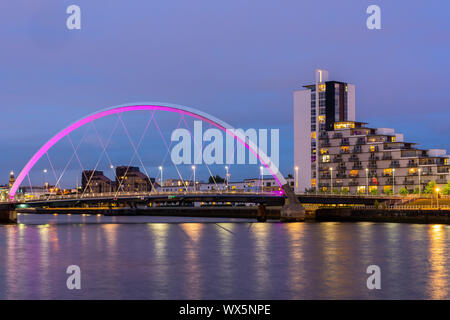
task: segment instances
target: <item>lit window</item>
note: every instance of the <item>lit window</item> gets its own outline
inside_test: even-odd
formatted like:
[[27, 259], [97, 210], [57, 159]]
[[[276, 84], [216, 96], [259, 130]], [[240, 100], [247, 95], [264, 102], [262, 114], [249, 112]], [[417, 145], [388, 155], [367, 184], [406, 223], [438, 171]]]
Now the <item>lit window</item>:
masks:
[[324, 92], [326, 89], [326, 85], [324, 84], [319, 84], [318, 87], [319, 92]]
[[370, 146], [370, 152], [374, 152], [375, 150], [375, 146], [371, 145], [373, 146]]
[[325, 115], [321, 115], [317, 118], [319, 119], [319, 123], [325, 123]]
[[321, 147], [320, 152], [323, 156], [323, 154], [328, 154], [328, 149], [324, 148], [322, 148]]
[[379, 188], [376, 186], [369, 186], [369, 193], [370, 193], [377, 190]]
[[357, 192], [360, 193], [364, 193], [366, 189], [366, 187], [364, 186], [358, 186], [357, 188]]
[[322, 158], [322, 162], [330, 162], [330, 155], [323, 155]]
[[386, 168], [388, 169], [384, 169], [383, 172], [385, 176], [392, 176], [392, 169], [390, 168]]
[[344, 152], [349, 152], [349, 146], [341, 146], [341, 151]]
[[350, 172], [350, 176], [354, 177], [358, 175], [358, 170], [351, 170]]
[[314, 131], [315, 132], [311, 132], [311, 137], [312, 139], [316, 139], [316, 132]]
[[311, 184], [312, 186], [316, 186], [316, 179], [311, 179]]
[[355, 123], [353, 122], [335, 122], [334, 125], [334, 129], [340, 129], [355, 128]]

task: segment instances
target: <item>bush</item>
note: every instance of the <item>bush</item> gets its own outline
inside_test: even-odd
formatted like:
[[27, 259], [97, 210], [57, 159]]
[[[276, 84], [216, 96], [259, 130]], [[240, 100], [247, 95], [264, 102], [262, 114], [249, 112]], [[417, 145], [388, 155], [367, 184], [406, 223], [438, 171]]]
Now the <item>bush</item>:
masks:
[[393, 190], [392, 189], [388, 189], [383, 192], [387, 195], [392, 195], [393, 194]]
[[376, 189], [372, 189], [370, 192], [371, 195], [378, 195], [379, 193], [380, 192]]
[[445, 195], [450, 195], [450, 183], [449, 181], [443, 189], [443, 192], [441, 192]]
[[429, 194], [431, 194], [435, 192], [436, 184], [436, 182], [434, 181], [430, 181], [426, 187], [424, 193]]
[[400, 187], [399, 194], [402, 195], [408, 195], [409, 193], [409, 192], [406, 188], [402, 187], [401, 189]]

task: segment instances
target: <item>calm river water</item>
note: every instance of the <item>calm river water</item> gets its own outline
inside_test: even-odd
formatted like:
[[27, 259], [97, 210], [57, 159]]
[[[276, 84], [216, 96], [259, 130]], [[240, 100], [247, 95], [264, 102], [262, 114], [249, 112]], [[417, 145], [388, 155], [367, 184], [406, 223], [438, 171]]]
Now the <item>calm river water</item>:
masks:
[[[0, 299], [379, 299], [450, 299], [450, 226], [388, 223], [255, 223], [245, 220], [151, 217], [55, 216], [19, 215], [20, 225], [0, 225]], [[81, 269], [81, 290], [68, 290], [66, 284], [67, 277], [66, 270], [69, 265], [78, 265]], [[369, 290], [366, 285], [367, 275], [366, 268], [370, 265], [378, 265], [381, 269], [381, 290]]]

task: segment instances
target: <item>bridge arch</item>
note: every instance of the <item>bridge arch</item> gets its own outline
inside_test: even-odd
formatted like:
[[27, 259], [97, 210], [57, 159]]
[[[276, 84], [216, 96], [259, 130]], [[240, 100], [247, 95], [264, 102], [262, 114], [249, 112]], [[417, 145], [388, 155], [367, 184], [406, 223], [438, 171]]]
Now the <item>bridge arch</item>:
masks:
[[133, 103], [120, 105], [107, 108], [91, 114], [79, 120], [74, 122], [56, 134], [41, 147], [32, 157], [21, 171], [10, 190], [9, 196], [12, 201], [19, 187], [25, 178], [36, 163], [51, 147], [68, 134], [82, 126], [95, 120], [101, 118], [111, 115], [125, 112], [143, 110], [159, 110], [172, 112], [193, 117], [209, 123], [225, 132], [233, 137], [253, 153], [269, 171], [276, 180], [282, 191], [287, 182], [276, 166], [263, 151], [251, 141], [246, 143], [245, 138], [242, 134], [233, 130], [233, 127], [225, 122], [197, 109], [180, 105], [156, 102]]

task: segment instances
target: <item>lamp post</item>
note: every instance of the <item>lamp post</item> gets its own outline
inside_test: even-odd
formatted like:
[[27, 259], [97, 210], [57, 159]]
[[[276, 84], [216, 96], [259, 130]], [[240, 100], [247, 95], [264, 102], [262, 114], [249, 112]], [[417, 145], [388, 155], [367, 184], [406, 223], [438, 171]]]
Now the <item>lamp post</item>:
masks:
[[437, 187], [436, 187], [435, 191], [436, 189], [437, 199], [437, 207], [439, 211], [439, 193], [440, 189], [441, 188]]
[[264, 181], [263, 176], [263, 170], [264, 170], [263, 166], [260, 166], [260, 170], [261, 182], [261, 193], [263, 193], [263, 185]]
[[159, 166], [160, 174], [160, 181], [161, 191], [163, 191], [163, 168], [162, 166]]
[[329, 170], [330, 170], [330, 195], [333, 191], [333, 169], [331, 166]]
[[369, 186], [368, 177], [368, 173], [369, 169], [367, 168], [365, 169], [366, 175], [366, 193], [368, 196], [369, 192]]
[[43, 184], [45, 189], [43, 190], [47, 191], [47, 185], [45, 179], [46, 181], [46, 177], [47, 169], [44, 169], [43, 172], [43, 181], [44, 179]]
[[191, 165], [193, 166], [191, 167], [193, 171], [193, 189], [195, 193], [196, 191], [196, 167], [195, 165]]
[[295, 192], [298, 192], [298, 168], [299, 170], [298, 166], [295, 166]]
[[226, 174], [226, 189], [228, 192], [229, 178], [229, 167], [227, 166], [225, 166]]
[[419, 179], [419, 198], [421, 195], [421, 173], [422, 169], [420, 168], [418, 169]]
[[392, 185], [393, 189], [392, 187], [393, 193], [394, 196], [395, 194], [395, 168], [392, 169], [393, 179], [393, 187]]
[[[112, 193], [112, 182], [109, 183], [110, 188], [108, 189], [110, 189], [110, 193]], [[111, 163], [110, 168], [114, 173], [114, 167]], [[116, 176], [115, 173], [114, 175]]]

